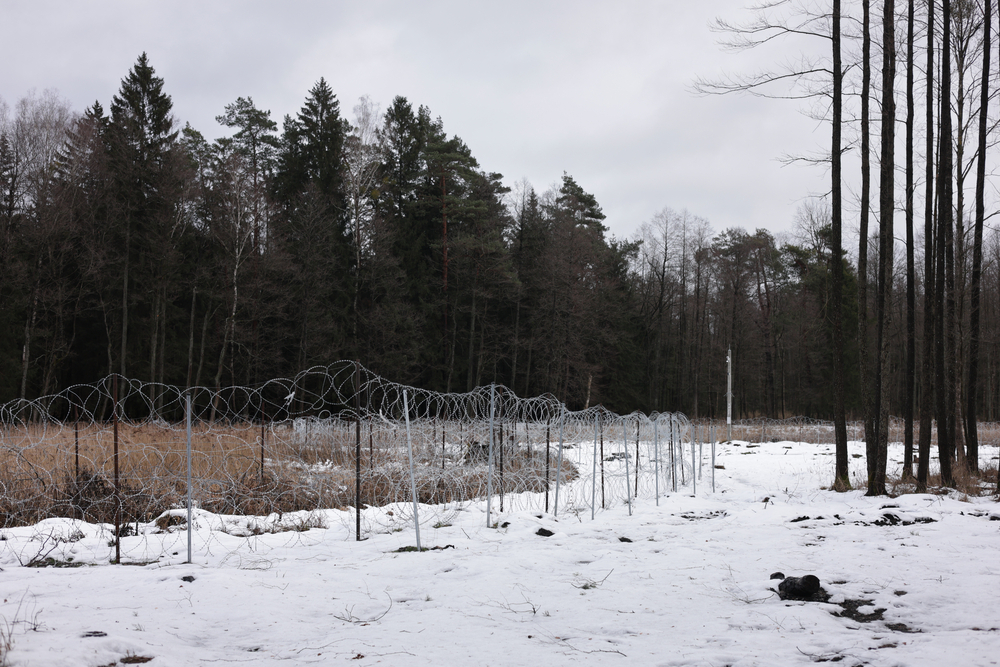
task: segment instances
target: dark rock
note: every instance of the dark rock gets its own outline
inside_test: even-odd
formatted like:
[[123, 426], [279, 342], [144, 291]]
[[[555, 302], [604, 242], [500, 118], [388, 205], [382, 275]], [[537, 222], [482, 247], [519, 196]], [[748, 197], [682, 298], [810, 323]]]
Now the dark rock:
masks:
[[770, 579], [773, 580], [783, 580], [785, 579], [785, 575], [781, 572], [775, 572], [770, 575]]
[[191, 575], [186, 575], [181, 578], [182, 581], [189, 582], [193, 582], [195, 581], [195, 577]]
[[793, 600], [823, 602], [827, 601], [830, 597], [820, 585], [820, 580], [815, 576], [810, 574], [802, 577], [786, 577], [778, 586], [779, 597], [783, 600]]
[[536, 535], [544, 537], [549, 537], [554, 535], [554, 532], [549, 530], [545, 528], [540, 528], [536, 531]]

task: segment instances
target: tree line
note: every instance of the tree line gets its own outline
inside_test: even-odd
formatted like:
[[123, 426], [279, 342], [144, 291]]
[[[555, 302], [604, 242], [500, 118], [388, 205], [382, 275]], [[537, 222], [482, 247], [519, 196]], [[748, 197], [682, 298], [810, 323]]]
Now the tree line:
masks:
[[[915, 461], [917, 488], [926, 488], [932, 429], [936, 429], [943, 484], [953, 484], [955, 465], [975, 473], [978, 468], [978, 420], [983, 411], [992, 412], [992, 379], [983, 383], [982, 368], [992, 368], [990, 290], [996, 291], [995, 268], [990, 266], [995, 238], [986, 238], [988, 164], [996, 122], [995, 104], [994, 9], [990, 0], [926, 0], [898, 6], [894, 0], [815, 3], [781, 0], [752, 7], [753, 18], [744, 24], [717, 23], [732, 48], [752, 49], [780, 40], [819, 40], [824, 48], [777, 70], [698, 83], [704, 93], [740, 92], [814, 100], [816, 117], [831, 124], [830, 151], [817, 161], [830, 167], [834, 256], [843, 255], [844, 183], [853, 183], [858, 225], [856, 328], [845, 326], [843, 307], [832, 314], [837, 337], [834, 346], [837, 448], [836, 487], [848, 488], [845, 415], [848, 332], [856, 339], [870, 494], [885, 494], [889, 414], [898, 406], [905, 420], [904, 476], [912, 476]], [[897, 266], [895, 219], [901, 213], [905, 229], [905, 266]], [[841, 262], [835, 259], [833, 304], [842, 304]], [[921, 195], [923, 199], [923, 239], [918, 241], [915, 227]], [[858, 160], [859, 172], [845, 173], [844, 158], [849, 153]], [[919, 443], [914, 443], [915, 419], [919, 418]], [[904, 101], [905, 114], [896, 112], [899, 97]], [[876, 103], [878, 122], [871, 120], [872, 102]], [[878, 168], [877, 185], [872, 176], [872, 164]], [[869, 232], [873, 215], [878, 232]], [[902, 377], [902, 400], [896, 395]], [[916, 115], [922, 105], [923, 124]], [[898, 93], [901, 78], [906, 92]], [[922, 249], [922, 268], [916, 263]]]
[[[300, 111], [278, 123], [247, 96], [220, 109], [215, 141], [173, 118], [171, 96], [143, 53], [106, 109], [99, 103], [77, 114], [54, 92], [27, 95], [11, 107], [0, 105], [0, 401], [42, 395], [113, 372], [138, 379], [187, 386], [249, 385], [341, 359], [356, 359], [387, 378], [440, 391], [463, 391], [488, 382], [504, 383], [522, 396], [551, 392], [574, 408], [602, 403], [617, 412], [675, 410], [699, 417], [724, 417], [728, 350], [734, 360], [734, 414], [738, 417], [804, 415], [825, 418], [863, 417], [874, 448], [889, 414], [930, 416], [968, 441], [976, 416], [995, 420], [999, 411], [998, 236], [981, 224], [987, 213], [969, 167], [988, 150], [968, 140], [972, 120], [991, 96], [988, 32], [990, 10], [969, 1], [964, 57], [925, 68], [929, 182], [922, 245], [911, 231], [917, 198], [912, 150], [901, 168], [895, 164], [895, 49], [882, 48], [881, 127], [875, 129], [866, 110], [873, 95], [867, 1], [852, 40], [865, 43], [856, 67], [840, 64], [839, 8], [812, 16], [833, 47], [822, 99], [829, 99], [831, 192], [800, 207], [796, 233], [777, 238], [767, 230], [712, 229], [709, 222], [687, 211], [662, 210], [626, 240], [610, 236], [598, 199], [565, 172], [556, 185], [541, 193], [524, 181], [509, 188], [427, 109], [397, 96], [385, 110], [363, 97], [348, 116], [323, 78], [307, 91]], [[842, 155], [852, 150], [861, 158], [861, 194], [846, 212], [860, 222], [856, 256], [845, 250]], [[925, 53], [959, 53], [941, 29], [958, 19], [934, 19], [928, 2]], [[880, 168], [879, 235], [868, 234], [871, 157]], [[894, 45], [913, 10], [883, 12], [883, 43]], [[892, 219], [903, 207], [907, 226], [905, 262], [896, 257]], [[911, 27], [906, 62], [909, 83], [916, 58]], [[973, 453], [971, 441], [949, 449], [949, 460]], [[941, 80], [951, 71], [960, 71], [959, 94]], [[906, 172], [904, 206], [893, 176]], [[906, 121], [908, 149], [916, 126], [911, 109]], [[962, 199], [974, 180], [975, 213]], [[842, 120], [855, 103], [863, 108], [859, 119]], [[882, 140], [879, 152], [869, 148], [872, 134]], [[957, 124], [943, 122], [961, 105]], [[918, 99], [908, 84], [907, 107]]]

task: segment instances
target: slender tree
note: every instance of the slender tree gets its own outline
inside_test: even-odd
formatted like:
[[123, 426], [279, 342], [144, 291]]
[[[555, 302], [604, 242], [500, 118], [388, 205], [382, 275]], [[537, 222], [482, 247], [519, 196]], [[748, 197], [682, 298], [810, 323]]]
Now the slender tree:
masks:
[[831, 303], [830, 310], [833, 330], [834, 408], [836, 462], [834, 488], [838, 490], [850, 490], [846, 421], [846, 389], [844, 361], [843, 292], [844, 275], [842, 205], [842, 125], [843, 103], [843, 75], [841, 45], [841, 0], [833, 0], [832, 17], [832, 57], [833, 65], [831, 161], [831, 240], [832, 244], [831, 265]]
[[895, 112], [894, 86], [896, 59], [894, 23], [894, 0], [883, 0], [881, 132], [879, 212], [879, 254], [876, 305], [878, 366], [876, 370], [876, 442], [867, 444], [869, 481], [867, 495], [886, 495], [886, 474], [888, 445], [890, 368], [890, 336], [893, 265], [894, 172]]
[[[935, 337], [936, 361], [938, 440], [942, 485], [953, 486], [953, 439], [955, 415], [954, 384], [953, 356], [949, 353], [953, 348], [946, 346], [946, 320], [954, 314], [953, 285], [947, 272], [949, 252], [952, 248], [953, 182], [951, 100], [951, 0], [943, 0], [942, 23], [943, 28], [942, 41], [941, 85], [939, 98], [940, 112], [939, 135], [939, 162], [937, 184], [938, 206], [937, 210], [938, 230], [937, 236], [936, 303], [937, 312]], [[949, 332], [953, 331], [951, 322], [947, 328]], [[951, 295], [947, 301], [945, 295]]]
[[914, 413], [916, 369], [916, 307], [914, 217], [914, 23], [915, 14], [914, 0], [907, 0], [907, 62], [906, 69], [905, 210], [906, 245], [906, 353], [904, 403], [903, 409], [904, 425], [904, 447], [903, 478], [913, 477], [913, 457]]
[[927, 0], [927, 35], [925, 77], [926, 75], [925, 134], [924, 255], [923, 336], [921, 362], [920, 423], [918, 449], [917, 488], [921, 491], [925, 491], [928, 481], [932, 423], [936, 391], [934, 377], [936, 342], [936, 296], [934, 204], [935, 183], [934, 174], [934, 47], [935, 41], [934, 0]]
[[862, 37], [861, 138], [861, 190], [858, 263], [858, 340], [861, 390], [869, 479], [871, 485], [877, 449], [877, 394], [876, 371], [873, 367], [870, 337], [869, 272], [869, 222], [870, 200], [870, 120], [871, 58], [870, 19], [870, 0], [863, 0]]
[[968, 368], [966, 396], [966, 430], [967, 466], [972, 471], [978, 471], [978, 435], [977, 422], [981, 323], [980, 300], [983, 254], [983, 232], [985, 217], [986, 152], [987, 148], [991, 39], [991, 23], [992, 13], [991, 0], [984, 0], [982, 52], [983, 56], [981, 77], [975, 200], [975, 224], [970, 292], [970, 322]]

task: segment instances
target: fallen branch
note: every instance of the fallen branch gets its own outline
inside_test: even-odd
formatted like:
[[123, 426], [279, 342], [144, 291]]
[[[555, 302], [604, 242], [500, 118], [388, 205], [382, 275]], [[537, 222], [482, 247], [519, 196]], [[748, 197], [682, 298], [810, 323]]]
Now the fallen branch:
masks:
[[359, 618], [353, 615], [353, 606], [345, 609], [345, 613], [342, 615], [334, 615], [334, 617], [345, 622], [364, 625], [376, 622], [382, 619], [391, 609], [393, 603], [390, 595], [386, 591], [386, 595], [389, 600], [389, 606], [380, 614], [367, 620]]

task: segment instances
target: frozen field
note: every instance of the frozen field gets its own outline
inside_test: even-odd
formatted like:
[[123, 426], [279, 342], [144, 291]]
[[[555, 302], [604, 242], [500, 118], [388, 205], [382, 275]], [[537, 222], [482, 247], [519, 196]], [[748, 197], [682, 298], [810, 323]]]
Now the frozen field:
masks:
[[[39, 666], [282, 664], [482, 665], [762, 665], [1000, 665], [1000, 509], [991, 498], [966, 498], [958, 494], [871, 498], [822, 490], [833, 478], [833, 446], [781, 443], [719, 445], [714, 495], [706, 466], [694, 498], [689, 484], [677, 493], [641, 494], [629, 512], [623, 501], [595, 515], [576, 499], [590, 497], [589, 489], [572, 489], [558, 516], [527, 510], [495, 514], [498, 528], [486, 528], [485, 501], [449, 510], [428, 507], [420, 535], [427, 552], [396, 552], [416, 543], [408, 509], [370, 509], [363, 518], [371, 537], [354, 542], [354, 514], [349, 510], [254, 518], [196, 515], [193, 563], [187, 564], [184, 525], [159, 529], [153, 523], [122, 543], [142, 566], [111, 566], [108, 527], [54, 519], [32, 527], [5, 530], [0, 545], [0, 612], [7, 664]], [[781, 601], [769, 576], [777, 570], [789, 575], [816, 574], [830, 597], [827, 603]], [[864, 458], [851, 458], [852, 472], [863, 475]], [[898, 469], [901, 451], [890, 450], [890, 471]], [[995, 447], [985, 447], [983, 464], [998, 456]], [[32, 561], [77, 567], [24, 567]]]

